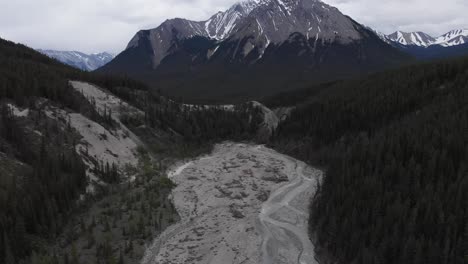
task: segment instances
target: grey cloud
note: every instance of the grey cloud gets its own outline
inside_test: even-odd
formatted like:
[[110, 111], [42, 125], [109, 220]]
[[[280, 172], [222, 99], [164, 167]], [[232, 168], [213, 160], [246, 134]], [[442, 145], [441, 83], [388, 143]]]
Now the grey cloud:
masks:
[[437, 0], [393, 0], [389, 1], [373, 0], [327, 0], [326, 2], [337, 7], [344, 13], [351, 16], [359, 22], [372, 27], [385, 33], [390, 33], [397, 30], [410, 31], [422, 31], [437, 36], [453, 29], [464, 28], [468, 27], [468, 17], [465, 15], [468, 10], [468, 1], [464, 0], [447, 0], [443, 1]]

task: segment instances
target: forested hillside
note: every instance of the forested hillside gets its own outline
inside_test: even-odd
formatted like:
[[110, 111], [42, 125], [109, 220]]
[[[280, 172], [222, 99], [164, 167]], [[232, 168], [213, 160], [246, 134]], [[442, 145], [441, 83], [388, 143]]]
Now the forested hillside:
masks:
[[[74, 209], [87, 191], [90, 181], [82, 153], [78, 153], [77, 146], [82, 137], [71, 125], [70, 115], [64, 117], [58, 113], [73, 113], [112, 131], [120, 126], [112, 117], [110, 110], [100, 111], [96, 102], [70, 86], [69, 80], [78, 80], [99, 85], [143, 111], [143, 116], [123, 115], [119, 119], [144, 141], [146, 157], [161, 159], [184, 157], [200, 149], [209, 149], [211, 142], [234, 138], [240, 140], [255, 137], [260, 120], [255, 109], [248, 105], [234, 107], [228, 112], [219, 107], [209, 107], [185, 106], [167, 99], [156, 92], [149, 92], [145, 85], [124, 77], [105, 76], [79, 71], [48, 58], [27, 47], [0, 39], [0, 262], [10, 264], [28, 260], [32, 251], [31, 263], [68, 263], [68, 252], [71, 252], [70, 261], [79, 261], [80, 250], [97, 252], [91, 259], [81, 260], [105, 263], [114, 263], [118, 256], [123, 260], [138, 259], [137, 249], [133, 250], [132, 241], [141, 238], [139, 247], [143, 249], [145, 239], [151, 239], [153, 230], [161, 231], [161, 218], [167, 224], [172, 219], [168, 216], [161, 216], [161, 210], [170, 210], [165, 197], [170, 187], [164, 179], [159, 179], [162, 161], [151, 164], [154, 160], [146, 158], [140, 173], [142, 179], [138, 179], [131, 191], [125, 186], [125, 197], [129, 197], [130, 201], [119, 200], [125, 205], [134, 208], [130, 213], [139, 216], [138, 229], [134, 228], [134, 221], [124, 221], [121, 233], [129, 242], [116, 235], [110, 237], [109, 218], [113, 223], [113, 229], [126, 213], [109, 206], [108, 200], [103, 200], [104, 207], [99, 210], [99, 221], [95, 222], [92, 213], [87, 221], [77, 220], [82, 232], [76, 232], [74, 223], [65, 235], [62, 230], [74, 216]], [[106, 192], [117, 195], [117, 188], [123, 179], [113, 164], [99, 164], [93, 172], [103, 182], [109, 184]], [[58, 236], [65, 237], [57, 251], [48, 252], [48, 244], [56, 240]], [[142, 214], [146, 207], [156, 206], [153, 211], [159, 213], [159, 219], [155, 228], [153, 214]], [[85, 247], [76, 249], [74, 245], [83, 240], [87, 243]], [[126, 245], [120, 251], [110, 245]], [[153, 186], [152, 190], [140, 187], [145, 184]], [[96, 234], [101, 234], [105, 242], [100, 239]], [[133, 227], [129, 232], [127, 226]]]
[[19, 119], [8, 102], [20, 106], [35, 109], [41, 106], [32, 98], [39, 97], [59, 103], [67, 107], [78, 109], [86, 106], [79, 96], [74, 96], [68, 88], [67, 80], [63, 76], [77, 72], [51, 60], [23, 46], [0, 40], [0, 99], [1, 105], [0, 128], [0, 166], [1, 170], [0, 185], [0, 231], [2, 235], [0, 251], [0, 258], [9, 264], [14, 263], [20, 258], [28, 255], [34, 246], [41, 241], [40, 238], [49, 238], [57, 234], [63, 225], [67, 214], [86, 185], [86, 178], [84, 164], [77, 156], [73, 148], [77, 138], [73, 133], [64, 133], [57, 125], [38, 113], [31, 113], [29, 122], [25, 121], [26, 111]]
[[[311, 208], [310, 230], [324, 259], [341, 263], [410, 263], [467, 263], [468, 249], [468, 58], [407, 67], [399, 70], [374, 75], [362, 80], [346, 81], [328, 84], [326, 90], [317, 87], [290, 95], [290, 98], [300, 98], [301, 103], [291, 115], [277, 130], [272, 142], [275, 147], [315, 164], [327, 167], [327, 176]], [[280, 104], [278, 98], [271, 98], [270, 104]]]

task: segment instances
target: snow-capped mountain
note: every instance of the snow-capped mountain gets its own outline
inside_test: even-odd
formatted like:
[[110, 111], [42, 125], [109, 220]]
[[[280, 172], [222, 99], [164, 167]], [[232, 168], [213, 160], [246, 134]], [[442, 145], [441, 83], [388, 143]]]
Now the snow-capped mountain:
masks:
[[386, 36], [386, 37], [394, 42], [407, 46], [414, 46], [427, 47], [436, 45], [446, 47], [451, 47], [468, 43], [468, 28], [463, 30], [453, 30], [449, 32], [438, 37], [433, 37], [428, 34], [421, 32], [406, 32], [398, 31]]
[[291, 34], [296, 32], [318, 41], [327, 42], [337, 41], [341, 43], [347, 43], [361, 38], [360, 34], [354, 27], [353, 21], [341, 14], [337, 9], [317, 0], [250, 0], [237, 3], [224, 12], [219, 12], [206, 21], [197, 22], [178, 18], [165, 21], [162, 25], [154, 29], [141, 31], [129, 42], [127, 49], [138, 47], [141, 39], [148, 39], [154, 53], [153, 62], [156, 67], [169, 53], [174, 40], [180, 40], [199, 36], [220, 41], [228, 39], [232, 41], [242, 39], [248, 36], [253, 37], [244, 48], [244, 55], [248, 54], [254, 47], [258, 48], [261, 55], [270, 43], [276, 44], [286, 41]]
[[430, 46], [435, 40], [436, 39], [431, 36], [423, 32], [414, 32], [406, 33], [408, 32], [397, 31], [387, 36], [387, 38], [395, 42], [397, 42], [403, 45], [413, 45], [425, 47]]
[[453, 30], [435, 39], [434, 44], [440, 45], [446, 47], [448, 47], [460, 45], [468, 43], [468, 29], [464, 29], [460, 30]]
[[86, 54], [81, 52], [75, 51], [68, 51], [46, 50], [37, 50], [40, 52], [48, 56], [68, 65], [87, 71], [92, 71], [97, 69], [101, 67], [111, 61], [115, 56], [111, 54], [106, 52], [100, 53]]
[[404, 32], [398, 31], [389, 35], [379, 37], [384, 40], [390, 40], [392, 45], [404, 52], [413, 56], [416, 58], [424, 60], [429, 60], [443, 58], [455, 57], [468, 55], [468, 30], [453, 30], [438, 37], [434, 37], [422, 32]]
[[336, 8], [317, 0], [250, 0], [237, 3], [224, 12], [218, 12], [205, 21], [192, 21], [180, 18], [167, 20], [157, 28], [139, 31], [132, 39], [125, 50], [99, 71], [105, 72], [124, 73], [156, 85], [172, 94], [203, 96], [195, 87], [201, 87], [208, 92], [226, 94], [227, 90], [235, 94], [252, 93], [260, 94], [271, 93], [276, 90], [294, 89], [293, 82], [319, 82], [378, 69], [405, 58], [400, 52], [383, 41], [372, 31], [344, 15]]

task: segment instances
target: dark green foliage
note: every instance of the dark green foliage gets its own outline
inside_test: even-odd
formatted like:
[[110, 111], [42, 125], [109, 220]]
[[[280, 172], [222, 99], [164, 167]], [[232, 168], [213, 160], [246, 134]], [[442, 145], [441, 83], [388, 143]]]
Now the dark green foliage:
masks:
[[[99, 84], [117, 87], [124, 85], [133, 89], [143, 89], [141, 84], [124, 78], [116, 78], [105, 76], [97, 76], [71, 68], [36, 52], [30, 48], [0, 39], [0, 160], [17, 160], [21, 162], [17, 166], [25, 169], [12, 173], [0, 170], [0, 232], [2, 236], [0, 240], [0, 262], [13, 263], [28, 256], [37, 245], [36, 238], [52, 238], [59, 233], [76, 202], [79, 194], [83, 194], [86, 183], [85, 168], [81, 159], [75, 152], [75, 141], [70, 131], [62, 131], [58, 123], [45, 117], [36, 104], [38, 97], [47, 98], [50, 103], [82, 113], [93, 119], [110, 126], [116, 125], [110, 121], [111, 112], [97, 113], [94, 107], [82, 96], [69, 87], [68, 80], [94, 81]], [[12, 102], [19, 106], [30, 108], [30, 120], [21, 120], [14, 116], [5, 102]], [[112, 183], [119, 179], [114, 164], [107, 164], [102, 167], [103, 178]], [[31, 136], [31, 123], [37, 131], [41, 132], [43, 136]]]
[[341, 263], [409, 263], [466, 263], [466, 225], [468, 215], [468, 59], [454, 60], [410, 67], [396, 71], [374, 75], [364, 80], [340, 82], [306, 100], [277, 131], [273, 142], [278, 148], [314, 163], [326, 166], [327, 176], [312, 207], [310, 227], [316, 238], [319, 246], [323, 248]]
[[191, 110], [189, 106], [182, 107], [178, 104], [170, 103], [164, 108], [150, 103], [146, 113], [146, 119], [148, 124], [153, 127], [159, 127], [173, 130], [182, 136], [188, 142], [194, 142], [201, 143], [209, 141], [215, 141], [231, 139], [232, 140], [238, 140], [252, 138], [255, 134], [261, 121], [261, 117], [257, 111], [247, 104], [245, 105], [236, 106], [235, 111], [227, 111], [217, 107], [206, 109], [202, 106], [193, 106]]
[[[32, 138], [26, 133], [24, 128], [20, 123], [4, 105], [0, 119], [0, 141], [14, 148], [17, 158], [32, 168], [18, 175], [1, 175], [0, 182], [0, 231], [5, 235], [1, 242], [0, 259], [12, 258], [11, 253], [17, 257], [27, 256], [32, 248], [30, 236], [35, 235], [47, 237], [54, 236], [63, 224], [62, 219], [68, 212], [70, 207], [75, 201], [77, 196], [83, 189], [86, 184], [85, 169], [81, 160], [70, 146], [69, 142], [60, 147], [52, 146], [49, 138], [42, 136], [38, 152], [33, 147]], [[56, 138], [63, 138], [59, 133]]]
[[263, 121], [263, 115], [260, 110], [247, 103], [234, 106], [229, 110], [226, 110], [224, 106], [186, 105], [163, 97], [159, 92], [155, 92], [140, 90], [134, 90], [126, 88], [118, 88], [120, 94], [125, 94], [127, 101], [144, 111], [144, 119], [129, 115], [121, 118], [122, 122], [127, 126], [135, 129], [145, 125], [149, 128], [156, 128], [175, 135], [182, 139], [183, 143], [196, 148], [206, 145], [210, 143], [225, 140], [246, 140], [254, 138], [257, 132], [259, 124]]

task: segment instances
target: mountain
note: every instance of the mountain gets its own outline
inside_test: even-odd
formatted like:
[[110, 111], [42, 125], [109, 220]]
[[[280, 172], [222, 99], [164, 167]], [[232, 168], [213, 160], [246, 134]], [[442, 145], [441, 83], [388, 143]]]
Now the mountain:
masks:
[[384, 40], [390, 40], [394, 46], [407, 53], [419, 59], [426, 60], [461, 56], [468, 54], [468, 30], [453, 30], [438, 37], [434, 37], [422, 32], [404, 32], [398, 31], [391, 34], [380, 36]]
[[433, 37], [423, 32], [406, 32], [398, 31], [384, 37], [389, 39], [394, 42], [407, 46], [414, 46], [427, 47], [437, 45], [437, 46], [450, 47], [461, 45], [468, 43], [468, 29], [460, 29], [456, 30], [453, 30], [442, 35], [438, 37]]
[[157, 28], [139, 31], [129, 43], [127, 48], [112, 61], [98, 70], [101, 72], [126, 74], [144, 81], [165, 91], [169, 94], [197, 101], [227, 99], [231, 101], [249, 99], [282, 91], [289, 90], [309, 84], [358, 75], [398, 64], [408, 59], [405, 55], [381, 40], [376, 34], [343, 14], [337, 9], [317, 0], [251, 0], [235, 4], [225, 12], [220, 12], [205, 21], [192, 21], [178, 18], [165, 21]]
[[88, 71], [92, 71], [97, 69], [101, 67], [111, 61], [115, 56], [107, 52], [88, 54], [76, 51], [68, 51], [46, 50], [42, 50], [40, 49], [37, 51], [66, 64], [82, 70]]
[[433, 43], [435, 42], [435, 38], [434, 38], [427, 34], [423, 32], [414, 32], [406, 33], [408, 32], [397, 31], [387, 36], [391, 41], [397, 42], [403, 45], [412, 45], [425, 47], [429, 46]]
[[449, 47], [466, 44], [468, 43], [468, 29], [461, 29], [457, 30], [453, 30], [436, 38], [433, 44], [440, 45], [445, 47]]
[[335, 40], [339, 31], [343, 44], [361, 38], [359, 33], [353, 27], [352, 21], [340, 14], [336, 8], [332, 8], [318, 1], [310, 0], [306, 1], [290, 0], [283, 1], [277, 0], [254, 0], [250, 1], [237, 3], [225, 12], [219, 12], [206, 21], [196, 22], [183, 19], [174, 19], [164, 22], [160, 27], [147, 31], [140, 31], [130, 42], [127, 48], [139, 47], [141, 39], [148, 39], [154, 52], [153, 61], [153, 66], [158, 66], [164, 57], [171, 53], [173, 41], [187, 39], [197, 36], [217, 40], [224, 40], [230, 37], [230, 41], [241, 40], [247, 37], [254, 38], [243, 49], [236, 51], [246, 56], [255, 48], [259, 49], [258, 53], [262, 54], [269, 44], [276, 44], [286, 41], [291, 34], [296, 32], [325, 41]]

